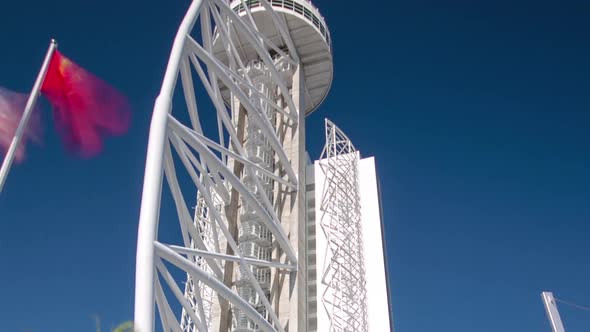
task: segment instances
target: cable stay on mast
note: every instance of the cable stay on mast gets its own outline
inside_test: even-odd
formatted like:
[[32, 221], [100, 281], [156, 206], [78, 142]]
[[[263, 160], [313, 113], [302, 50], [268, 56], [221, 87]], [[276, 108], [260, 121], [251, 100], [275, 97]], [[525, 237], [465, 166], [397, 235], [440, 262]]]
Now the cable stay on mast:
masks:
[[557, 298], [554, 297], [555, 301], [558, 302], [562, 303], [569, 306], [576, 308], [580, 310], [590, 312], [590, 307], [581, 305], [571, 302], [567, 301]]

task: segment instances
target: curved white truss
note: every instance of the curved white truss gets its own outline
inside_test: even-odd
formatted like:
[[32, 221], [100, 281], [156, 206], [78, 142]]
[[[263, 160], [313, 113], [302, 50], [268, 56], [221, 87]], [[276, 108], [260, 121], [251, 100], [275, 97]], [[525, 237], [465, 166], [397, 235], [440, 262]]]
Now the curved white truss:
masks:
[[[150, 130], [138, 235], [135, 304], [135, 329], [142, 332], [153, 332], [156, 307], [164, 331], [208, 331], [212, 329], [214, 309], [218, 307], [218, 315], [234, 310], [233, 331], [284, 331], [284, 321], [280, 321], [268, 295], [268, 286], [260, 280], [268, 276], [259, 272], [270, 270], [274, 276], [297, 270], [298, 260], [287, 231], [282, 227], [276, 193], [298, 194], [298, 175], [283, 146], [285, 128], [297, 128], [302, 117], [289, 89], [290, 79], [297, 70], [298, 56], [282, 22], [275, 14], [273, 21], [289, 50], [288, 54], [259, 33], [248, 7], [245, 19], [238, 16], [224, 0], [195, 0], [191, 4], [175, 38], [160, 93], [156, 100]], [[181, 243], [161, 243], [158, 239], [162, 185], [164, 176], [172, 194], [181, 232]], [[204, 132], [198, 106], [204, 101], [198, 100], [194, 78], [195, 72], [216, 113], [218, 132], [212, 137]], [[264, 238], [260, 241], [238, 239], [237, 218], [244, 218], [246, 212], [254, 216], [253, 232]], [[185, 178], [190, 178], [197, 191], [196, 211], [193, 219], [183, 191], [187, 184], [180, 181], [177, 172], [185, 172]], [[242, 59], [234, 41], [235, 28], [247, 38], [240, 43], [248, 43], [257, 53], [258, 61]], [[178, 107], [172, 116], [172, 102], [179, 73], [189, 124], [182, 123], [184, 107]], [[214, 48], [223, 50], [229, 60], [224, 63], [215, 57]], [[233, 268], [234, 262], [238, 267], [241, 285], [236, 285]], [[172, 266], [185, 272], [183, 280], [170, 270]], [[222, 89], [230, 90], [231, 101], [223, 100]], [[250, 252], [269, 252], [267, 257], [251, 256]], [[273, 11], [268, 0], [259, 0], [267, 10]], [[279, 56], [271, 56], [268, 49], [274, 50]], [[236, 325], [241, 318], [247, 327]], [[183, 289], [178, 285], [186, 281]], [[176, 308], [182, 308], [181, 316]]]
[[358, 166], [359, 155], [348, 137], [330, 121], [326, 119], [326, 143], [319, 164], [325, 178], [320, 208], [321, 213], [320, 226], [326, 238], [326, 248], [317, 248], [325, 254], [320, 283], [326, 286], [321, 296], [321, 301], [330, 321], [329, 331], [355, 331], [364, 332], [368, 331], [367, 316], [367, 301], [361, 218]]

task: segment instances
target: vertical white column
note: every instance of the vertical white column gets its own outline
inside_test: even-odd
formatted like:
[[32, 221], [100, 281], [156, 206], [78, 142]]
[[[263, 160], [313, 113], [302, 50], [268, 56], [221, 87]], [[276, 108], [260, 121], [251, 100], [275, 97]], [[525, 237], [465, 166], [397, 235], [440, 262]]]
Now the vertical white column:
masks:
[[191, 4], [180, 26], [175, 38], [159, 95], [156, 100], [149, 135], [139, 223], [136, 261], [134, 320], [134, 330], [144, 332], [154, 332], [155, 314], [155, 253], [154, 242], [156, 241], [160, 209], [163, 174], [164, 153], [167, 140], [166, 136], [167, 120], [171, 107], [171, 103], [178, 75], [180, 63], [184, 55], [184, 46], [188, 35], [197, 19], [203, 0], [195, 0]]
[[278, 314], [281, 320], [288, 328], [288, 332], [306, 331], [306, 279], [305, 239], [305, 162], [305, 127], [303, 74], [302, 67], [298, 66], [293, 75], [291, 95], [298, 111], [298, 124], [287, 129], [283, 145], [284, 149], [298, 178], [298, 190], [286, 196], [281, 220], [283, 227], [288, 234], [291, 245], [297, 253], [298, 259], [298, 270], [287, 274], [279, 292]]
[[154, 265], [155, 257], [154, 241], [156, 240], [159, 217], [161, 192], [162, 188], [164, 151], [165, 147], [167, 118], [170, 107], [170, 98], [159, 96], [156, 101], [150, 131], [141, 206], [136, 259], [135, 310], [134, 327], [137, 331], [150, 332], [154, 330], [155, 315], [154, 310], [155, 292], [155, 269]]

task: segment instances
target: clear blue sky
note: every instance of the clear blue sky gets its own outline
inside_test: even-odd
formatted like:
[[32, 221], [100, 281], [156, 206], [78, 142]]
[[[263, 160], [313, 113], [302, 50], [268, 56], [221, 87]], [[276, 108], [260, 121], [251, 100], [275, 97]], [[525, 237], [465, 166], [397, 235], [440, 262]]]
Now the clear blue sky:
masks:
[[[323, 143], [323, 117], [329, 117], [349, 135], [365, 156], [375, 155], [381, 180], [395, 324], [399, 332], [451, 331], [456, 332], [549, 331], [539, 292], [552, 289], [558, 297], [590, 306], [590, 241], [590, 6], [587, 1], [503, 1], [433, 0], [360, 2], [317, 0], [332, 32], [335, 74], [331, 92], [322, 107], [307, 119], [309, 152], [317, 158]], [[134, 108], [134, 121], [128, 136], [108, 141], [105, 153], [93, 160], [78, 160], [65, 153], [46, 113], [45, 145], [30, 148], [27, 162], [14, 168], [0, 198], [0, 331], [65, 332], [94, 331], [93, 315], [98, 314], [107, 328], [132, 317], [136, 233], [149, 120], [175, 32], [189, 1], [9, 1], [0, 10], [0, 86], [26, 92], [31, 86], [51, 36], [58, 39], [61, 51], [129, 96]], [[590, 314], [559, 306], [568, 331], [590, 331]]]

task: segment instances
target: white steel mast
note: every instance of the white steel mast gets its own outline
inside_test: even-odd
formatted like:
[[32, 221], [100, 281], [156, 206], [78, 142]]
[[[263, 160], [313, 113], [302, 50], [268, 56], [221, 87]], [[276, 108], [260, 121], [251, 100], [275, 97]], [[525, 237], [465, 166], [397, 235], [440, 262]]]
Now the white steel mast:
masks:
[[541, 296], [542, 296], [548, 319], [551, 325], [553, 332], [565, 332], [565, 331], [557, 306], [556, 301], [554, 297], [552, 292], [542, 292]]
[[[156, 313], [164, 331], [239, 331], [305, 331], [307, 322], [306, 281], [306, 257], [305, 208], [305, 115], [314, 110], [325, 98], [332, 82], [332, 59], [329, 33], [323, 18], [312, 4], [305, 0], [239, 0], [229, 3], [223, 0], [195, 0], [191, 4], [175, 38], [160, 94], [156, 99], [150, 131], [139, 226], [136, 269], [135, 328], [142, 332], [154, 332]], [[171, 192], [176, 210], [176, 218], [159, 218], [164, 177]], [[180, 231], [177, 242], [160, 242], [158, 235], [159, 224], [178, 222]], [[179, 80], [184, 103], [172, 103]], [[189, 211], [195, 196], [184, 196], [188, 186], [196, 196], [195, 215]]]

